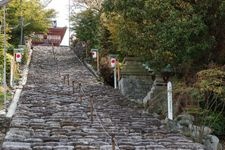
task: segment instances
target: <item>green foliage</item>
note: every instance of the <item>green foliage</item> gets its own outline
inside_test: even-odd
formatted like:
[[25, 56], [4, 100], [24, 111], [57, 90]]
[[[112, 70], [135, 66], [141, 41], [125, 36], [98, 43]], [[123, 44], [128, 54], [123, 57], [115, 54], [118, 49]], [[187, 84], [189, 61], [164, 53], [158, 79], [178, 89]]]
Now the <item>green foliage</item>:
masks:
[[[9, 84], [10, 74], [10, 70], [11, 62], [11, 58], [12, 56], [8, 54], [5, 56], [7, 56], [6, 59], [6, 79]], [[0, 49], [0, 80], [2, 84], [3, 76], [3, 72], [4, 64], [4, 60], [3, 49]]]
[[190, 3], [193, 7], [196, 14], [201, 17], [204, 22], [204, 24], [208, 27], [208, 31], [211, 36], [211, 37], [215, 38], [215, 42], [214, 47], [213, 46], [211, 53], [210, 51], [211, 57], [211, 59], [217, 63], [222, 64], [224, 64], [225, 62], [225, 48], [223, 42], [224, 44], [225, 39], [224, 34], [225, 30], [225, 12], [224, 14], [225, 6], [225, 1], [223, 0], [215, 0], [217, 1], [210, 0], [207, 0], [203, 1], [195, 1], [197, 2], [191, 1]]
[[84, 41], [87, 43], [90, 48], [97, 47], [98, 47], [98, 43], [99, 43], [98, 39], [99, 29], [99, 16], [98, 12], [91, 10], [90, 11], [89, 9], [85, 11], [80, 13], [77, 15], [72, 16], [71, 20], [72, 22], [73, 28], [76, 33], [76, 36], [79, 40]]
[[[195, 86], [188, 86], [185, 84], [181, 82], [174, 82], [174, 91], [173, 89], [175, 108], [175, 113], [178, 114], [185, 112], [194, 116], [195, 120], [194, 119], [194, 124], [200, 126], [206, 126], [210, 127], [213, 131], [214, 134], [219, 135], [224, 135], [225, 131], [224, 123], [225, 123], [224, 115], [225, 103], [225, 95], [222, 95], [220, 89], [217, 85], [218, 85], [218, 81], [220, 77], [225, 75], [221, 68], [213, 68], [215, 69], [210, 69], [204, 70], [199, 72], [198, 75], [197, 85]], [[209, 86], [210, 83], [212, 87]]]
[[25, 36], [29, 35], [34, 32], [46, 32], [49, 27], [50, 27], [51, 23], [51, 18], [52, 18], [56, 15], [55, 11], [51, 9], [49, 10], [44, 8], [41, 4], [40, 0], [31, 0], [33, 1], [28, 0], [24, 0], [22, 1], [22, 5], [20, 5], [20, 1], [16, 0], [12, 0], [9, 4], [7, 10], [7, 22], [9, 26], [11, 29], [11, 37], [10, 42], [14, 44], [14, 45], [18, 45], [19, 44], [20, 34], [20, 30], [21, 26], [20, 22], [20, 18], [21, 14], [23, 18], [23, 22], [24, 34]]
[[[144, 0], [140, 1], [126, 0], [104, 0], [102, 6], [101, 12], [89, 9], [81, 13], [73, 18], [75, 32], [77, 33], [77, 37], [83, 41], [88, 41], [94, 46], [99, 44], [101, 48], [120, 50], [129, 55], [147, 58], [146, 61], [150, 62], [155, 69], [160, 70], [168, 64], [172, 65], [175, 71], [179, 72], [187, 73], [193, 70], [193, 66], [200, 68], [211, 61], [216, 63], [225, 64], [225, 35], [225, 1], [221, 0], [211, 1], [213, 0], [199, 1], [175, 0]], [[105, 36], [107, 41], [108, 42], [102, 42]], [[200, 69], [194, 70], [199, 71]]]
[[223, 135], [225, 132], [225, 125], [224, 127], [225, 122], [224, 115], [220, 113], [216, 112], [210, 112], [208, 116], [206, 116], [205, 121], [206, 123], [204, 124], [212, 128], [213, 129], [213, 133], [217, 135]]
[[[145, 1], [112, 1], [108, 1], [106, 0], [103, 5], [105, 9], [106, 17], [105, 26], [111, 31], [114, 44], [118, 46], [117, 50], [118, 49], [125, 52], [130, 55], [147, 56], [151, 56], [152, 50], [153, 49], [154, 49], [156, 45], [151, 41], [154, 41], [156, 37], [152, 36], [152, 31], [147, 29], [147, 24], [145, 8]], [[111, 20], [113, 21], [115, 22], [111, 22]]]
[[220, 111], [210, 111], [207, 109], [202, 108], [198, 107], [187, 108], [187, 112], [195, 117], [195, 119], [194, 124], [200, 126], [206, 126], [211, 128], [214, 134], [219, 135], [224, 135], [225, 131], [225, 129], [224, 122], [225, 124], [224, 114]]
[[220, 68], [210, 68], [212, 69], [203, 70], [197, 73], [197, 79], [196, 86], [204, 93], [211, 93], [215, 94], [219, 97], [225, 97], [225, 71]]
[[[118, 49], [120, 49], [131, 55], [142, 56], [149, 60], [156, 69], [160, 70], [167, 64], [172, 64], [178, 71], [186, 65], [186, 62], [189, 62], [189, 66], [196, 65], [200, 66], [209, 62], [209, 60], [216, 61], [219, 59], [213, 59], [213, 55], [224, 60], [224, 55], [220, 55], [214, 53], [215, 49], [221, 54], [225, 46], [221, 48], [221, 40], [223, 41], [224, 30], [223, 30], [225, 23], [224, 14], [225, 6], [223, 0], [218, 0], [215, 2], [211, 0], [194, 2], [196, 1], [176, 0], [146, 0], [140, 1], [122, 0], [104, 0], [103, 7], [106, 14], [106, 18], [109, 20], [106, 26], [113, 36], [113, 41], [118, 45]], [[110, 20], [117, 20], [111, 24]], [[220, 22], [215, 19], [218, 18]]]
[[[4, 106], [4, 96], [2, 90], [3, 90], [1, 86], [0, 88], [0, 109], [2, 110]], [[9, 100], [11, 99], [12, 94], [11, 93], [7, 93], [6, 95], [6, 99]]]
[[22, 58], [22, 64], [26, 64], [28, 60], [28, 54], [29, 56], [28, 50], [28, 49], [29, 48], [25, 47]]
[[113, 53], [114, 52], [115, 54], [116, 48], [113, 44], [110, 37], [111, 35], [111, 34], [107, 28], [104, 26], [102, 25], [98, 28], [100, 28], [99, 39], [99, 43], [101, 50], [101, 56], [105, 56], [110, 53]]

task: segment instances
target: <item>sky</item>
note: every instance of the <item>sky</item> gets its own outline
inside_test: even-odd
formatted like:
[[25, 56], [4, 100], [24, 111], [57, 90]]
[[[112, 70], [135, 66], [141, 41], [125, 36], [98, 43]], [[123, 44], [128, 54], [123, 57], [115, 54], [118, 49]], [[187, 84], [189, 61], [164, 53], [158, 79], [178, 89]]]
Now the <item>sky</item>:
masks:
[[[69, 0], [52, 0], [52, 1], [47, 7], [47, 8], [51, 8], [56, 10], [57, 14], [57, 16], [55, 20], [57, 21], [57, 27], [65, 27], [65, 26], [69, 27]], [[62, 42], [61, 45], [65, 45], [68, 46], [69, 44], [69, 30], [67, 27], [67, 30]]]

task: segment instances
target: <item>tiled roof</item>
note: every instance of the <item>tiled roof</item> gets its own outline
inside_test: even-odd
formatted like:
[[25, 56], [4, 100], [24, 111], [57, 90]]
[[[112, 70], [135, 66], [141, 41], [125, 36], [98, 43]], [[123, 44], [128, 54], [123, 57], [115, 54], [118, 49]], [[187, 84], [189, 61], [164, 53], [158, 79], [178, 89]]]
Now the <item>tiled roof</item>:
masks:
[[49, 28], [48, 32], [47, 34], [41, 33], [36, 33], [33, 38], [32, 40], [32, 44], [35, 45], [51, 45], [53, 44], [55, 46], [59, 46], [62, 41], [64, 36], [67, 29], [67, 27], [57, 27], [53, 28]]

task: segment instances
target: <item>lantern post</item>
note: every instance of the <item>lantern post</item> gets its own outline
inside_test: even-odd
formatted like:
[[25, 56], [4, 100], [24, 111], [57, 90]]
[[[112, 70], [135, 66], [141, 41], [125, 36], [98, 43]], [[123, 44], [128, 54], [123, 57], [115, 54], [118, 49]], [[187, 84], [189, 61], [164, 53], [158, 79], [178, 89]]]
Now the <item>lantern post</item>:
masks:
[[174, 72], [172, 67], [169, 63], [165, 68], [162, 69], [162, 72], [161, 72], [165, 83], [167, 83], [167, 98], [168, 114], [168, 119], [173, 120], [173, 106], [172, 91], [172, 82], [170, 81], [169, 80], [170, 77], [173, 76]]
[[114, 72], [114, 88], [117, 89], [117, 66], [116, 68], [117, 63], [117, 59], [118, 55], [116, 54], [111, 54], [109, 55], [110, 59], [111, 68], [113, 68]]
[[97, 71], [99, 74], [100, 70], [100, 63], [99, 50], [97, 49], [91, 49], [92, 57], [93, 59], [97, 59], [96, 60], [97, 65], [96, 63], [97, 66]]

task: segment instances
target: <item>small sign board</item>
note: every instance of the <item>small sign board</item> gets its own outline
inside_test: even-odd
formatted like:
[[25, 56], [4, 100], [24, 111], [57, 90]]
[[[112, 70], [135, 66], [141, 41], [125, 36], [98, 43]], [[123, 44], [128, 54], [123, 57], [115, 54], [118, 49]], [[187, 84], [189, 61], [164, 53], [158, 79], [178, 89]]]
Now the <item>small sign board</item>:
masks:
[[110, 62], [111, 60], [111, 67], [114, 68], [115, 68], [116, 64], [116, 58], [111, 58]]
[[22, 59], [22, 54], [18, 52], [16, 53], [15, 54], [16, 62], [21, 63]]
[[109, 54], [111, 67], [114, 68], [116, 67], [117, 60], [118, 54]]
[[97, 58], [97, 52], [96, 51], [92, 51], [92, 58]]
[[98, 49], [91, 49], [92, 58], [95, 58], [93, 59], [97, 58], [97, 55]]

